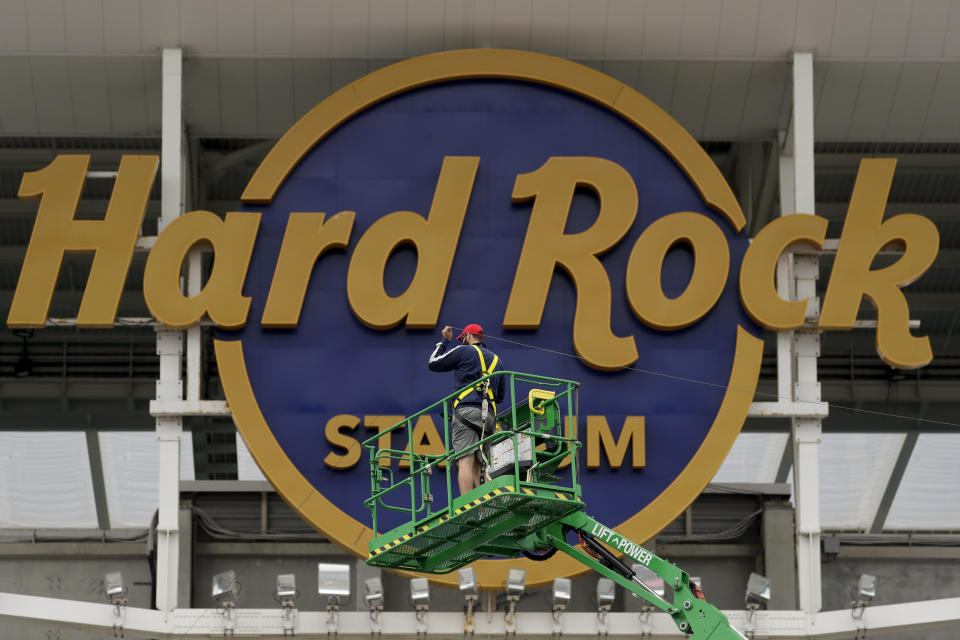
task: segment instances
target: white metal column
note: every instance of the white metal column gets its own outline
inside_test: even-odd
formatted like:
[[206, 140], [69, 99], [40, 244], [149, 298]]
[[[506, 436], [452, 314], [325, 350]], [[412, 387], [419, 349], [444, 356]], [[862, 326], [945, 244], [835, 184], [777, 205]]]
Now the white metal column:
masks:
[[[177, 605], [179, 546], [179, 506], [180, 444], [182, 433], [182, 416], [156, 416], [156, 432], [158, 441], [159, 483], [156, 579], [156, 608], [168, 615]], [[162, 55], [161, 210], [158, 233], [182, 213], [183, 196], [182, 113], [182, 51], [178, 49], [164, 49]], [[183, 349], [183, 335], [181, 331], [173, 331], [157, 328], [157, 351], [160, 361], [160, 372], [157, 384], [157, 403], [182, 400], [181, 360]]]
[[[818, 329], [819, 301], [816, 296], [816, 283], [819, 273], [819, 261], [816, 255], [794, 254], [781, 259], [777, 283], [783, 297], [801, 300], [809, 299], [804, 328], [793, 332], [783, 332], [778, 337], [778, 392], [789, 397], [800, 407], [821, 401], [820, 383], [817, 378], [817, 361], [820, 349], [820, 334]], [[792, 417], [791, 430], [794, 464], [794, 486], [796, 506], [798, 592], [800, 609], [812, 615], [822, 607], [820, 551], [819, 467], [818, 458], [821, 435], [821, 417], [807, 414]], [[796, 213], [815, 214], [814, 170], [813, 54], [805, 52], [793, 54], [793, 108], [790, 133], [787, 137], [786, 158], [781, 159], [781, 215]]]

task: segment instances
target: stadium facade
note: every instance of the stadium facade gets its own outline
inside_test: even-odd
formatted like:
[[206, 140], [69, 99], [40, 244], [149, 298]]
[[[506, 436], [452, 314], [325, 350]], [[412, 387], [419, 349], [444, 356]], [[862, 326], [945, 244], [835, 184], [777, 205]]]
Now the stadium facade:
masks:
[[[368, 79], [398, 64], [440, 51], [526, 51], [585, 67], [649, 99], [697, 142], [731, 190], [742, 213], [742, 250], [774, 222], [792, 213], [815, 214], [825, 221], [824, 241], [816, 248], [791, 244], [773, 283], [784, 298], [809, 301], [798, 324], [763, 336], [758, 384], [740, 433], [686, 503], [675, 510], [646, 544], [700, 579], [708, 598], [752, 637], [864, 637], [868, 632], [940, 640], [960, 632], [960, 403], [956, 400], [960, 278], [960, 3], [954, 0], [0, 0], [0, 232], [3, 318], [0, 336], [0, 637], [265, 637], [324, 633], [361, 637], [464, 633], [463, 596], [448, 579], [433, 583], [429, 614], [417, 617], [410, 603], [409, 577], [368, 567], [325, 514], [348, 508], [336, 504], [338, 464], [320, 465], [333, 509], [312, 511], [278, 478], [279, 472], [239, 418], [234, 371], [219, 346], [239, 327], [212, 312], [200, 321], [179, 324], [155, 306], [147, 258], [169, 226], [188, 212], [255, 212], [267, 204], [246, 192], [278, 141], [326, 98], [360, 96]], [[864, 160], [896, 159], [885, 199], [885, 219], [912, 213], [932, 221], [938, 234], [937, 259], [904, 289], [912, 337], [929, 340], [930, 362], [900, 358], [880, 345], [877, 309], [865, 298], [845, 331], [820, 322]], [[16, 315], [38, 290], [25, 284], [30, 245], [40, 226], [38, 195], [61, 184], [35, 177], [60, 158], [85, 154], [75, 220], [102, 221], [135, 161], [154, 162], [156, 177], [143, 188], [144, 208], [111, 326], [95, 328], [81, 316], [94, 256], [72, 246], [54, 277], [56, 285], [40, 323]], [[597, 611], [595, 575], [573, 575], [573, 598], [561, 616], [551, 617], [551, 580], [530, 579], [513, 628], [520, 635], [681, 637], [663, 614], [651, 614], [620, 589], [610, 611]], [[652, 469], [658, 440], [609, 393], [580, 425], [587, 464], [605, 482]], [[440, 318], [439, 324], [378, 321], [376, 305], [364, 309], [347, 282], [321, 286], [342, 295], [343, 318], [316, 325], [315, 335], [368, 336], [390, 366], [423, 367], [444, 322], [464, 325], [471, 317]], [[411, 414], [448, 389], [438, 378], [411, 406], [390, 405], [409, 389], [338, 391], [343, 398], [377, 398], [335, 412], [303, 401], [326, 448], [315, 457], [347, 456], [397, 414]], [[337, 194], [349, 181], [417, 182], [409, 166], [380, 150], [395, 114], [419, 109], [421, 119], [401, 121], [450, 127], [444, 109], [511, 113], [511, 105], [456, 96], [444, 108], [393, 102], [394, 110], [357, 135], [365, 145], [332, 147], [341, 159], [358, 150], [358, 165], [330, 178]], [[485, 323], [489, 335], [590, 359], [590, 344], [571, 335], [578, 292], [559, 270], [549, 299], [562, 311], [562, 333], [552, 334], [550, 313], [537, 334], [496, 310]], [[476, 633], [508, 634], [505, 562], [484, 575]], [[182, 266], [184, 292], [195, 297], [214, 278], [215, 252], [196, 246]], [[330, 617], [327, 595], [318, 592], [318, 563], [349, 566], [350, 594]], [[418, 252], [401, 252], [388, 263], [401, 274], [384, 285], [386, 298], [399, 298], [414, 276]], [[232, 570], [242, 586], [233, 618], [211, 594], [211, 580]], [[707, 394], [685, 386], [709, 376], [675, 374], [663, 384], [674, 404]], [[752, 572], [771, 582], [766, 610], [745, 609], [744, 592]], [[381, 630], [373, 627], [362, 589], [373, 576], [384, 584]], [[342, 271], [314, 272], [311, 288], [332, 272], [343, 278], [365, 224], [330, 257]], [[297, 353], [249, 361], [253, 389], [286, 357], [294, 372]], [[277, 574], [295, 574], [298, 591], [295, 616], [278, 602]], [[895, 241], [872, 257], [874, 271], [898, 263], [912, 245]], [[480, 272], [513, 277], [517, 258], [504, 248]], [[302, 386], [333, 387], [338, 375], [349, 383], [350, 366], [332, 365]], [[258, 271], [256, 252], [244, 295], [266, 295], [271, 272]], [[376, 215], [411, 209], [426, 217], [439, 178], [434, 174], [418, 207], [400, 202]], [[640, 393], [669, 369], [632, 361]], [[125, 604], [105, 605], [108, 573], [121, 572]], [[422, 146], [406, 143], [412, 158], [457, 137], [426, 131]], [[260, 331], [264, 300], [255, 301], [243, 338]], [[566, 109], [537, 96], [544, 121]], [[876, 577], [876, 594], [858, 593], [861, 575]], [[509, 352], [512, 369], [542, 357]], [[315, 204], [329, 216], [360, 204]], [[439, 153], [441, 157], [471, 155], [468, 145]], [[466, 67], [444, 66], [444, 74], [467, 74]], [[570, 219], [590, 228], [590, 214]]]

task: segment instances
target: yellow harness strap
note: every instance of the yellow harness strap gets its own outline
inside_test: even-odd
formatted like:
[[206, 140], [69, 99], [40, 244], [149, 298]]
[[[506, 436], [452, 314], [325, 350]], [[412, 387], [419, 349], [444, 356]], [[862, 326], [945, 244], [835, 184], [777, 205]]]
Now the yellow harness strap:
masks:
[[[486, 376], [493, 373], [498, 362], [498, 356], [495, 354], [489, 368], [486, 365], [482, 351], [477, 345], [472, 345], [477, 352], [480, 360], [481, 370], [482, 375]], [[471, 387], [463, 391], [456, 399], [453, 405], [455, 409], [461, 401], [474, 391], [481, 392], [480, 387]], [[487, 395], [493, 409], [494, 415], [496, 415], [496, 406], [493, 393], [488, 382], [487, 386]]]

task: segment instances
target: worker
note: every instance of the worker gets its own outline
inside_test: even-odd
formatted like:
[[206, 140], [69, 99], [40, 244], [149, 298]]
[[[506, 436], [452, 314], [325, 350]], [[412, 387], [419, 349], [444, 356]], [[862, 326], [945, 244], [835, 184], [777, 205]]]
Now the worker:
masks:
[[[482, 383], [458, 393], [453, 402], [452, 421], [453, 451], [459, 452], [467, 451], [457, 458], [457, 477], [461, 495], [480, 485], [484, 454], [479, 447], [471, 449], [480, 439], [493, 433], [496, 422], [496, 405], [503, 400], [505, 388], [505, 376], [495, 376], [486, 384]], [[468, 324], [456, 339], [462, 343], [451, 349], [450, 344], [453, 334], [453, 327], [446, 325], [442, 331], [442, 341], [438, 342], [428, 361], [428, 367], [431, 371], [440, 372], [453, 371], [455, 387], [459, 391], [486, 375], [503, 370], [500, 358], [485, 345], [483, 328], [477, 324]]]

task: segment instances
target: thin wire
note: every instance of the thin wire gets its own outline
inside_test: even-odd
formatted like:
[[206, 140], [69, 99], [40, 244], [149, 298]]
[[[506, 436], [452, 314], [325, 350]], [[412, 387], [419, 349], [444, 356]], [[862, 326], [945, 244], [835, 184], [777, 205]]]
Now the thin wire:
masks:
[[[782, 397], [777, 394], [696, 379], [626, 365], [622, 370], [655, 376], [667, 379], [701, 385], [719, 389], [751, 392], [756, 395], [794, 403], [800, 405], [826, 405], [832, 408], [846, 411], [910, 421], [916, 423], [920, 422], [930, 424], [953, 427], [960, 427], [960, 423], [932, 419], [859, 408], [828, 402], [797, 401], [789, 397]], [[575, 354], [539, 346], [484, 333], [484, 337], [522, 347], [541, 351], [586, 362], [585, 358]], [[452, 328], [462, 330], [459, 326]]]

